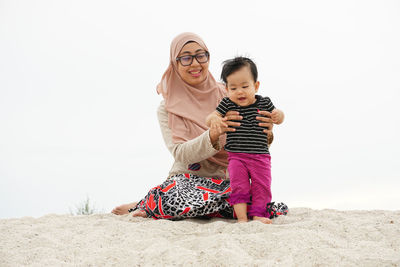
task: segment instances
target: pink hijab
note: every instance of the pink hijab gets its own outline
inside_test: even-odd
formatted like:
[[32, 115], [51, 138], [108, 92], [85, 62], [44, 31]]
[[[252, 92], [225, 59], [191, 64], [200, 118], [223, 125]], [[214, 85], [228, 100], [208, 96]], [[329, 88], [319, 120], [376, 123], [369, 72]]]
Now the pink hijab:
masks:
[[[226, 94], [224, 86], [216, 81], [209, 71], [207, 77], [201, 84], [194, 86], [187, 84], [180, 76], [177, 71], [177, 63], [176, 58], [185, 44], [190, 41], [198, 43], [204, 50], [209, 51], [202, 39], [197, 34], [187, 32], [179, 35], [173, 39], [170, 49], [170, 63], [161, 80], [157, 87], [158, 94], [162, 94], [165, 100], [165, 107], [169, 114], [168, 120], [169, 126], [172, 131], [174, 143], [182, 143], [195, 138], [205, 132], [208, 128], [206, 125], [206, 117], [215, 110], [217, 105]], [[212, 161], [222, 166], [227, 166], [227, 156], [225, 151], [222, 150], [207, 160]], [[225, 137], [220, 137], [220, 144], [224, 145], [225, 141]]]

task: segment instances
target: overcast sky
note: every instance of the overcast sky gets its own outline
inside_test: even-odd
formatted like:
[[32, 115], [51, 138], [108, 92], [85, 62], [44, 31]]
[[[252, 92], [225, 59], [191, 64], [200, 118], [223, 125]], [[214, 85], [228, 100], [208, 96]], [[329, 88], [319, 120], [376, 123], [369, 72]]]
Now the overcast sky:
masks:
[[156, 94], [156, 86], [168, 64], [170, 42], [178, 33], [192, 31], [203, 37], [211, 53], [210, 70], [218, 80], [222, 61], [237, 55], [245, 55], [254, 59], [259, 68], [260, 94], [269, 96], [277, 107], [286, 113], [286, 121], [275, 128], [275, 140], [271, 148], [273, 200], [286, 202], [289, 207], [349, 209], [400, 209], [400, 140], [400, 106], [400, 1], [309, 1], [169, 1], [32, 1], [0, 0], [0, 218], [31, 216], [36, 217], [51, 213], [66, 214], [88, 196], [100, 211], [109, 212], [115, 205], [140, 199], [150, 189], [166, 178], [173, 159], [162, 140], [155, 111], [162, 97]]

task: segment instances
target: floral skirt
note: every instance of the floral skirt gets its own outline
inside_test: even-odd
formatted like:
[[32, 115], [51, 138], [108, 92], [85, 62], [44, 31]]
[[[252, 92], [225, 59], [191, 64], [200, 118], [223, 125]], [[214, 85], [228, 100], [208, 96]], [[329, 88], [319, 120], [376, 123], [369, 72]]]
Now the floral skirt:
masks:
[[151, 189], [148, 193], [137, 205], [135, 209], [146, 211], [147, 216], [156, 219], [171, 219], [175, 220], [194, 217], [211, 217], [234, 218], [233, 208], [229, 203], [228, 198], [231, 191], [229, 180], [225, 180], [201, 177], [196, 175], [186, 173], [173, 176], [160, 185]]

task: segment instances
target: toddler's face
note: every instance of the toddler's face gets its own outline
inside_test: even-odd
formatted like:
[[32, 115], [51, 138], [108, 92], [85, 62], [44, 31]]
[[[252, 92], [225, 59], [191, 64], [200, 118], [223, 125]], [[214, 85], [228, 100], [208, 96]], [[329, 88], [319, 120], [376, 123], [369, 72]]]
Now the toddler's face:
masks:
[[256, 100], [255, 95], [258, 90], [259, 86], [259, 82], [254, 81], [249, 67], [242, 67], [242, 68], [226, 77], [227, 83], [226, 88], [228, 92], [228, 96], [231, 101], [240, 106], [247, 106], [253, 104]]

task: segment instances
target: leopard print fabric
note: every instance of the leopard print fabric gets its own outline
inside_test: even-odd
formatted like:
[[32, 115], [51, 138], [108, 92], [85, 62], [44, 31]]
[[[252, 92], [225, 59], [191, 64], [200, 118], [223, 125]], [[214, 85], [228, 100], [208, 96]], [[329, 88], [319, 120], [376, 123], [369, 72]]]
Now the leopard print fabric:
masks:
[[171, 177], [162, 184], [151, 189], [146, 196], [137, 204], [136, 209], [142, 210], [146, 212], [147, 216], [156, 219], [166, 219], [177, 220], [185, 218], [198, 217], [211, 217], [234, 218], [233, 209], [228, 200], [229, 195], [231, 191], [229, 180], [225, 180], [201, 177], [196, 175], [185, 173], [187, 174], [179, 174]]

